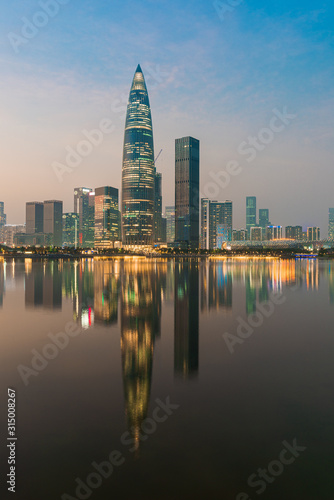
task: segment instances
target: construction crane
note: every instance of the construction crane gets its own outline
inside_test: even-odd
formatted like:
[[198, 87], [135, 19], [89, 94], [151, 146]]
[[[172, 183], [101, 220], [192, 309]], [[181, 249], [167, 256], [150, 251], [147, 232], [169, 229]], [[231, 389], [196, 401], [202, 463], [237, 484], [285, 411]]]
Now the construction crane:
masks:
[[161, 149], [154, 162], [156, 165], [156, 163], [160, 156], [163, 150], [164, 149]]

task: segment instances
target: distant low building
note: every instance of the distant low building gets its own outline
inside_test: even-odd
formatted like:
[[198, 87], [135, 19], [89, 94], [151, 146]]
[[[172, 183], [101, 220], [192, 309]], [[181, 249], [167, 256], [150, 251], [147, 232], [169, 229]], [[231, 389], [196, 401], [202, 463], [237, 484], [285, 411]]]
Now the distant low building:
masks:
[[308, 227], [307, 230], [307, 240], [310, 241], [319, 241], [320, 239], [320, 228], [318, 227]]
[[247, 230], [243, 229], [239, 229], [241, 230], [233, 230], [232, 233], [232, 241], [236, 242], [237, 241], [247, 241], [248, 237], [248, 233]]
[[15, 238], [16, 234], [17, 236], [21, 236], [21, 235], [25, 236], [26, 226], [24, 225], [5, 225], [4, 228], [4, 244], [9, 247], [13, 247], [16, 246]]
[[251, 227], [250, 232], [250, 237], [251, 241], [262, 241], [262, 228], [260, 227]]
[[276, 240], [282, 239], [282, 226], [268, 226], [267, 229], [267, 241]]
[[302, 240], [303, 238], [303, 233], [302, 226], [286, 226], [285, 229], [285, 238], [289, 239], [298, 240]]

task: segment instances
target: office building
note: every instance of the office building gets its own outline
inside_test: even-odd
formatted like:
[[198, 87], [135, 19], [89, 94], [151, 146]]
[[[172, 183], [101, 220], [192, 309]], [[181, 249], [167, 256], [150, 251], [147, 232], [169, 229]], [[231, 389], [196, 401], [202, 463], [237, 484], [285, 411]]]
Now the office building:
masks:
[[54, 246], [62, 246], [62, 230], [63, 222], [62, 218], [63, 212], [63, 202], [56, 200], [48, 200], [44, 202], [44, 207], [43, 214], [44, 212], [43, 223], [44, 233], [46, 237], [46, 244]]
[[166, 239], [167, 243], [173, 243], [175, 239], [175, 207], [173, 206], [166, 206], [165, 208], [166, 222]]
[[267, 240], [272, 241], [270, 240], [275, 240], [282, 239], [282, 226], [272, 226], [272, 225], [267, 227], [267, 232], [266, 230], [267, 236]]
[[308, 227], [307, 230], [307, 240], [310, 241], [319, 241], [320, 239], [320, 228], [318, 227]]
[[64, 213], [62, 217], [63, 221], [63, 246], [74, 247], [78, 247], [78, 234], [79, 218], [79, 214], [70, 212], [71, 213]]
[[199, 140], [191, 137], [184, 137], [175, 140], [175, 227], [176, 241], [178, 245], [190, 248], [199, 248], [199, 180], [200, 148]]
[[4, 227], [6, 224], [6, 215], [4, 212], [4, 202], [0, 202], [0, 243], [3, 243], [4, 239]]
[[201, 226], [200, 245], [201, 249], [208, 249], [210, 248], [209, 239], [209, 229], [210, 207], [210, 200], [206, 198], [202, 198], [201, 201]]
[[118, 189], [108, 186], [95, 188], [95, 247], [99, 249], [105, 249], [114, 247], [115, 242], [120, 240], [120, 216], [118, 200]]
[[247, 230], [243, 229], [239, 229], [241, 230], [233, 230], [232, 235], [232, 241], [247, 241], [248, 237], [248, 235]]
[[89, 188], [82, 187], [74, 188], [74, 213], [77, 213], [79, 217], [78, 232], [78, 246], [81, 247], [89, 247], [89, 248], [94, 246], [94, 203], [95, 205], [94, 197], [94, 193], [93, 189]]
[[262, 227], [251, 227], [250, 230], [250, 237], [251, 241], [262, 241], [262, 235], [263, 231]]
[[246, 228], [248, 232], [248, 236], [250, 237], [250, 231], [251, 227], [253, 227], [257, 225], [257, 221], [256, 214], [257, 214], [256, 209], [256, 197], [252, 196], [248, 196], [247, 198], [246, 196]]
[[288, 226], [286, 227], [285, 228], [285, 238], [289, 239], [298, 240], [302, 240], [303, 238], [303, 233], [302, 226]]
[[140, 65], [138, 65], [132, 82], [127, 109], [124, 139], [122, 173], [122, 240], [124, 245], [152, 245], [154, 237], [155, 173], [153, 130], [149, 99], [145, 80]]
[[154, 243], [160, 243], [164, 241], [163, 235], [162, 220], [162, 173], [155, 173], [155, 189], [154, 198], [155, 202], [154, 203]]
[[4, 238], [4, 245], [11, 247], [18, 246], [22, 246], [22, 243], [21, 245], [17, 245], [15, 238], [16, 235], [25, 235], [26, 230], [26, 226], [24, 225], [5, 225], [3, 229]]
[[[233, 210], [231, 201], [220, 202], [216, 201], [211, 201], [207, 199], [201, 199], [201, 248], [212, 249], [221, 248], [221, 238], [223, 237], [225, 241], [232, 241], [232, 214]], [[219, 227], [220, 242], [218, 243], [217, 237], [218, 231], [218, 225]]]
[[329, 208], [329, 214], [328, 231], [328, 237], [330, 240], [334, 240], [334, 208]]
[[269, 209], [259, 209], [259, 227], [263, 228], [261, 229], [265, 229], [270, 225], [269, 216]]
[[30, 202], [26, 203], [26, 234], [42, 234], [44, 231], [44, 205], [42, 202], [38, 202]]

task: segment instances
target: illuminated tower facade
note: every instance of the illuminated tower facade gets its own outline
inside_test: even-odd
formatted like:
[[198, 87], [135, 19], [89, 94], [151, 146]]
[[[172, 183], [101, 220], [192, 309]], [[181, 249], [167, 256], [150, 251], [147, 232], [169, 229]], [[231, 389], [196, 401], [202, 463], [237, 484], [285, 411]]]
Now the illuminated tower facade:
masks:
[[149, 245], [153, 244], [154, 224], [154, 209], [155, 173], [153, 131], [149, 99], [145, 81], [140, 65], [138, 65], [132, 82], [127, 109], [125, 128], [122, 173], [122, 240], [124, 245]]

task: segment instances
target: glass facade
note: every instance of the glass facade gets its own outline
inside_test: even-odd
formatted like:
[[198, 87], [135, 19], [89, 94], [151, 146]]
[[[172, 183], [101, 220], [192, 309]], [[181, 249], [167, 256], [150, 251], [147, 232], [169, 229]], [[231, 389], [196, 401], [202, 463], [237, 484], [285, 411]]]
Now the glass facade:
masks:
[[332, 240], [334, 239], [334, 208], [329, 208], [329, 214], [328, 233], [328, 237], [331, 241]]
[[3, 243], [4, 241], [4, 227], [6, 224], [6, 215], [4, 212], [4, 202], [0, 202], [0, 243]]
[[38, 233], [39, 234], [44, 232], [44, 204], [41, 202], [26, 202], [26, 230], [27, 234], [34, 234]]
[[127, 109], [125, 128], [122, 173], [122, 240], [124, 245], [152, 245], [154, 237], [155, 173], [153, 133], [152, 120], [148, 94], [144, 77], [140, 65], [138, 65], [131, 87]]
[[250, 228], [256, 226], [257, 222], [256, 221], [256, 197], [250, 196], [252, 197], [246, 197], [246, 228], [248, 232], [248, 236], [250, 237]]
[[217, 201], [211, 201], [205, 198], [201, 200], [201, 248], [206, 249], [214, 249], [221, 248], [221, 237], [218, 243], [218, 225], [224, 228], [223, 232], [220, 236], [223, 234], [224, 241], [232, 241], [232, 230], [233, 208], [232, 201], [219, 202]]
[[74, 189], [74, 212], [79, 215], [78, 236], [78, 246], [83, 247], [87, 247], [92, 248], [94, 245], [94, 204], [95, 206], [94, 197], [94, 192], [91, 188], [79, 187]]
[[175, 144], [175, 224], [176, 242], [191, 248], [199, 248], [199, 179], [200, 145], [199, 140], [191, 137], [183, 137], [185, 138], [176, 139]]
[[120, 218], [118, 200], [118, 189], [108, 186], [96, 188], [95, 193], [95, 247], [101, 249], [113, 247], [115, 242], [120, 240], [119, 222]]
[[78, 243], [78, 235], [79, 215], [76, 213], [63, 213], [63, 245], [71, 247], [77, 247]]
[[44, 218], [43, 222], [44, 228], [44, 232], [46, 236], [46, 243], [50, 245], [58, 246], [62, 246], [62, 236], [63, 218], [62, 220], [63, 212], [63, 202], [56, 200], [51, 200], [49, 201], [44, 201]]
[[166, 235], [167, 243], [173, 243], [175, 240], [175, 206], [166, 206], [165, 208], [166, 220], [167, 218], [166, 227]]

